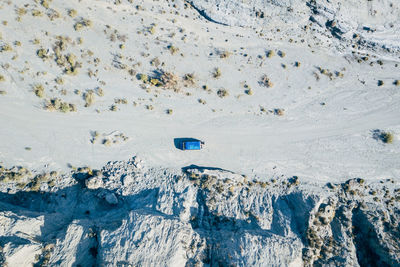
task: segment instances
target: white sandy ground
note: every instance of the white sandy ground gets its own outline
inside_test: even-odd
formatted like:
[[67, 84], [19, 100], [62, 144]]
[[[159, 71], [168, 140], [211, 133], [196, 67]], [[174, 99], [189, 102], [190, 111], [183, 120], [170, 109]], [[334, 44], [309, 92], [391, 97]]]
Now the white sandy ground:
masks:
[[[358, 63], [352, 56], [350, 47], [339, 53], [333, 46], [337, 40], [301, 30], [302, 25], [287, 29], [284, 24], [266, 27], [263, 38], [250, 29], [218, 25], [199, 17], [195, 9], [182, 9], [183, 3], [177, 2], [179, 15], [169, 13], [168, 2], [140, 2], [146, 11], [136, 11], [135, 6], [124, 1], [119, 6], [110, 1], [71, 2], [53, 1], [50, 6], [61, 13], [61, 18], [51, 21], [45, 16], [36, 18], [30, 15], [30, 10], [34, 8], [47, 12], [42, 6], [30, 2], [21, 22], [16, 21], [15, 9], [28, 1], [1, 2], [0, 17], [9, 23], [1, 28], [3, 43], [21, 42], [22, 46], [0, 54], [1, 72], [6, 79], [0, 86], [8, 94], [0, 97], [0, 162], [8, 166], [21, 165], [37, 169], [68, 169], [67, 165], [99, 167], [109, 160], [124, 160], [137, 153], [151, 165], [176, 168], [192, 164], [219, 167], [242, 173], [266, 175], [295, 175], [316, 180], [344, 180], [350, 177], [379, 178], [400, 176], [399, 142], [396, 136], [394, 144], [386, 145], [372, 138], [372, 129], [388, 130], [398, 135], [400, 128], [400, 89], [392, 84], [399, 76], [399, 54], [370, 51], [370, 61]], [[121, 61], [128, 64], [142, 62], [136, 72], [149, 74], [155, 69], [148, 62], [156, 56], [166, 65], [162, 68], [181, 76], [186, 73], [194, 73], [198, 84], [183, 89], [193, 94], [189, 96], [159, 89], [158, 97], [142, 89], [139, 81], [111, 65], [115, 52], [126, 56]], [[76, 53], [84, 65], [78, 76], [63, 75], [53, 60], [44, 62], [35, 54], [38, 48], [51, 48], [56, 35], [84, 38], [83, 45], [69, 45], [67, 50]], [[42, 110], [43, 100], [33, 95], [32, 86], [37, 83], [45, 83], [46, 98], [57, 96], [78, 106], [78, 112], [66, 114]], [[119, 131], [130, 137], [129, 141], [109, 147], [90, 143], [91, 131], [98, 131], [103, 134]], [[206, 148], [201, 151], [191, 152], [176, 150], [172, 140], [178, 137], [193, 137], [206, 141]], [[87, 90], [101, 86], [105, 92], [105, 97], [97, 97], [93, 107], [84, 108], [82, 98], [73, 94], [74, 89]], [[79, 57], [80, 51], [92, 50], [100, 60], [98, 78], [89, 78], [85, 71], [97, 68]], [[93, 20], [93, 27], [77, 32], [73, 29], [74, 21], [66, 13], [69, 8], [78, 9], [78, 16]], [[103, 32], [106, 24], [128, 36], [124, 51], [118, 48], [119, 41], [112, 43]], [[336, 77], [332, 81], [322, 74], [318, 82], [313, 75], [318, 67], [343, 72], [344, 78]], [[386, 41], [396, 48], [399, 33], [390, 27], [387, 36], [382, 28], [370, 39], [387, 37]], [[119, 112], [108, 111], [115, 97], [127, 97], [128, 105], [119, 105]], [[285, 115], [281, 117], [260, 112], [260, 105], [269, 111], [279, 107], [285, 109]], [[261, 87], [258, 82], [263, 74], [267, 74], [275, 85], [271, 88]], [[266, 50], [285, 51], [286, 57], [265, 58]], [[156, 22], [155, 35], [135, 33], [148, 27]], [[225, 50], [233, 53], [228, 59], [220, 59], [216, 54], [216, 50]], [[227, 89], [230, 95], [222, 100], [214, 93], [222, 87]], [[180, 48], [178, 55], [171, 55], [166, 47], [169, 43]], [[214, 67], [220, 67], [222, 74], [221, 79], [213, 79], [211, 73]], [[244, 94], [243, 81], [250, 85], [254, 93], [250, 96]], [[200, 88], [205, 83], [214, 91], [209, 95]], [[360, 28], [367, 17], [361, 15], [355, 23]], [[54, 79], [63, 76], [65, 85], [56, 85]], [[34, 37], [42, 40], [38, 46], [31, 43]], [[153, 105], [155, 110], [149, 111], [143, 107], [147, 104]], [[207, 105], [198, 104], [198, 98], [206, 99]], [[67, 96], [60, 96], [60, 89], [67, 89]], [[173, 115], [164, 114], [167, 108], [173, 109]], [[46, 71], [48, 74], [36, 76], [37, 71]], [[384, 80], [384, 86], [378, 87], [377, 80]], [[167, 37], [170, 32], [176, 32], [176, 38]], [[385, 62], [382, 66], [375, 63], [378, 58]], [[301, 67], [293, 67], [296, 61], [301, 63]], [[142, 52], [151, 54], [147, 57], [140, 56]], [[166, 14], [160, 14], [157, 10], [167, 10]], [[288, 43], [288, 38], [293, 38], [296, 42]], [[10, 60], [13, 55], [18, 55], [17, 60]], [[18, 72], [26, 67], [30, 69], [22, 73]], [[140, 104], [132, 107], [132, 100]], [[282, 28], [282, 33], [276, 32], [276, 28]], [[103, 87], [98, 81], [106, 81]], [[280, 64], [286, 64], [286, 70]]]
[[[0, 52], [0, 90], [7, 94], [0, 94], [0, 166], [22, 165], [36, 173], [58, 170], [52, 181], [42, 180], [39, 193], [32, 191], [30, 180], [21, 185], [13, 181], [0, 183], [0, 261], [15, 267], [46, 262], [52, 266], [99, 265], [108, 266], [153, 265], [188, 266], [228, 263], [240, 266], [300, 266], [308, 264], [358, 266], [370, 261], [395, 266], [399, 261], [398, 227], [400, 160], [400, 87], [393, 82], [400, 79], [400, 44], [399, 3], [390, 0], [318, 1], [289, 0], [233, 1], [193, 1], [193, 5], [215, 23], [209, 21], [183, 1], [77, 1], [49, 0], [50, 10], [32, 0], [0, 1], [0, 51], [7, 43], [13, 50]], [[194, 73], [196, 84], [186, 86], [180, 81], [180, 93], [142, 83], [127, 70], [151, 75], [156, 68], [149, 63], [157, 57], [162, 64], [158, 67], [181, 77], [188, 73]], [[82, 66], [77, 76], [69, 76], [51, 59], [44, 61], [36, 55], [39, 48], [49, 49], [51, 54], [58, 35], [71, 38], [62, 54], [74, 53]], [[180, 151], [174, 147], [174, 137], [197, 137], [207, 143], [202, 151]], [[44, 110], [45, 100], [55, 97], [76, 105], [77, 112], [64, 113]], [[181, 168], [192, 164], [225, 169], [236, 172], [205, 171], [202, 178], [182, 174]], [[95, 95], [93, 106], [85, 107], [83, 97], [74, 93], [77, 89], [83, 92], [103, 88], [104, 96]], [[375, 129], [394, 133], [393, 144], [385, 144], [372, 135]], [[71, 173], [69, 166], [103, 168], [99, 175]], [[94, 25], [76, 32], [72, 26], [82, 18], [90, 19]], [[270, 88], [260, 86], [259, 81], [265, 73], [275, 85]], [[45, 98], [36, 97], [32, 87], [42, 83]], [[126, 98], [128, 104], [117, 104], [118, 111], [109, 111], [116, 98]], [[326, 182], [341, 182], [358, 176], [366, 180], [354, 180], [327, 188]], [[118, 139], [120, 143], [107, 146], [101, 144], [104, 137]], [[216, 91], [224, 87], [230, 94], [224, 98], [218, 97]], [[217, 66], [223, 75], [214, 80], [212, 72]], [[18, 22], [17, 9], [23, 7], [27, 11]], [[232, 55], [222, 60], [217, 51], [228, 51]], [[319, 67], [333, 73], [332, 80], [320, 72]], [[77, 9], [77, 18], [68, 17], [67, 10]], [[244, 83], [252, 88], [253, 95], [245, 95]], [[93, 130], [100, 133], [99, 139], [91, 144]], [[169, 44], [180, 49], [174, 56], [168, 49]], [[46, 13], [59, 12], [59, 18], [49, 19]], [[40, 10], [44, 16], [32, 17], [32, 10]], [[283, 116], [273, 115], [274, 109], [284, 109]], [[256, 18], [256, 11], [264, 11], [264, 19]], [[112, 34], [127, 37], [110, 41]], [[65, 80], [61, 86], [54, 81], [60, 76]], [[277, 54], [269, 59], [266, 55], [271, 49]], [[119, 132], [130, 138], [126, 141], [118, 137]], [[341, 31], [340, 38], [332, 36], [333, 31]], [[323, 242], [324, 252], [314, 246]], [[89, 78], [89, 70], [99, 73]], [[277, 55], [279, 50], [285, 52], [284, 58]], [[165, 114], [167, 109], [173, 109], [172, 115]], [[77, 43], [78, 36], [84, 40], [82, 44]], [[212, 91], [202, 90], [206, 84]]]

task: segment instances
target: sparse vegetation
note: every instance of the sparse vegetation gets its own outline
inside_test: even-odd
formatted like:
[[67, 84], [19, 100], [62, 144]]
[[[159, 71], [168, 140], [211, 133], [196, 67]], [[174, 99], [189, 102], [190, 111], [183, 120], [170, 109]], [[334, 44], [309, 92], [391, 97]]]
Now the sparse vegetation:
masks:
[[80, 21], [75, 23], [74, 25], [74, 29], [77, 31], [79, 31], [86, 27], [91, 27], [92, 25], [92, 21], [91, 21], [87, 19], [81, 19]]
[[22, 16], [26, 14], [27, 14], [27, 10], [25, 8], [21, 7], [22, 8], [18, 8], [16, 11], [16, 12], [18, 16]]
[[176, 47], [172, 45], [170, 45], [167, 47], [171, 54], [174, 55], [179, 52], [179, 48]]
[[227, 58], [232, 54], [228, 51], [219, 51], [218, 54], [221, 59], [223, 59]]
[[12, 51], [12, 49], [11, 45], [10, 45], [6, 43], [0, 46], [0, 52], [8, 52]]
[[42, 49], [37, 50], [37, 53], [38, 57], [44, 60], [49, 58], [50, 57], [48, 53], [48, 50], [42, 48]]
[[112, 141], [112, 140], [108, 138], [104, 138], [106, 139], [103, 139], [102, 144], [106, 146], [111, 146], [113, 142]]
[[114, 101], [115, 104], [128, 104], [128, 102], [126, 98], [115, 98]]
[[95, 94], [93, 90], [89, 90], [83, 94], [83, 98], [85, 101], [85, 107], [89, 107], [90, 106], [94, 103], [95, 98]]
[[40, 84], [36, 84], [33, 89], [36, 96], [40, 98], [43, 98], [44, 96], [44, 87]]
[[2, 166], [0, 166], [0, 182], [6, 183], [9, 182], [17, 182], [22, 179], [28, 176], [31, 176], [31, 172], [25, 168], [21, 166], [15, 166], [9, 169], [6, 168]]
[[379, 140], [385, 143], [389, 144], [393, 143], [394, 139], [394, 134], [390, 132], [386, 131], [384, 131], [376, 129], [372, 131], [373, 137], [375, 140]]
[[185, 74], [183, 77], [184, 83], [185, 81], [185, 86], [191, 86], [195, 85], [196, 81], [195, 83], [195, 78], [193, 73], [187, 73], [189, 74]]
[[144, 83], [149, 83], [154, 86], [158, 87], [162, 87], [166, 89], [172, 89], [176, 92], [180, 91], [179, 90], [177, 86], [178, 84], [178, 77], [174, 74], [170, 72], [166, 72], [162, 70], [159, 70], [154, 77], [149, 77], [148, 75], [144, 74], [140, 74], [136, 77]]
[[64, 79], [61, 77], [57, 77], [55, 80], [56, 83], [60, 85], [63, 85], [64, 83]]
[[392, 133], [388, 132], [382, 132], [381, 135], [381, 140], [385, 143], [389, 144], [393, 143], [394, 137], [394, 135]]
[[102, 138], [100, 143], [106, 146], [110, 146], [113, 144], [117, 144], [121, 142], [125, 142], [129, 140], [129, 136], [128, 138], [124, 133], [114, 132], [110, 134], [104, 134], [106, 133], [101, 134], [97, 131], [96, 131], [91, 132], [92, 139], [91, 137], [90, 141], [92, 144], [96, 144], [97, 140], [99, 140], [99, 138]]
[[219, 68], [215, 68], [212, 74], [212, 76], [216, 79], [220, 78], [222, 74], [220, 69]]
[[116, 112], [114, 111], [118, 111], [118, 106], [114, 104], [112, 106], [111, 104], [110, 111]]
[[253, 95], [253, 92], [251, 88], [249, 88], [245, 90], [245, 93], [248, 95]]
[[268, 77], [267, 75], [263, 75], [260, 80], [259, 82], [260, 84], [261, 85], [268, 88], [273, 87], [274, 85]]
[[[318, 67], [318, 69], [320, 72], [322, 74], [326, 76], [331, 80], [335, 79], [334, 78], [334, 74], [328, 69], [326, 69], [319, 67]], [[319, 77], [316, 79], [319, 80]]]
[[44, 15], [43, 14], [40, 10], [33, 9], [35, 10], [32, 10], [32, 16], [36, 17], [40, 17]]
[[64, 113], [71, 112], [76, 112], [77, 110], [75, 105], [74, 104], [65, 102], [58, 98], [52, 98], [54, 99], [46, 100], [45, 107], [45, 109], [51, 111], [59, 111]]
[[77, 13], [78, 12], [74, 9], [70, 9], [69, 11], [68, 9], [68, 15], [73, 18], [76, 17]]
[[227, 97], [229, 94], [227, 90], [223, 88], [222, 88], [217, 91], [217, 95], [221, 98]]
[[284, 109], [278, 108], [276, 109], [274, 109], [274, 114], [279, 116], [283, 116], [284, 114]]
[[267, 59], [268, 58], [273, 58], [271, 57], [275, 56], [275, 52], [272, 50], [270, 50], [266, 52]]

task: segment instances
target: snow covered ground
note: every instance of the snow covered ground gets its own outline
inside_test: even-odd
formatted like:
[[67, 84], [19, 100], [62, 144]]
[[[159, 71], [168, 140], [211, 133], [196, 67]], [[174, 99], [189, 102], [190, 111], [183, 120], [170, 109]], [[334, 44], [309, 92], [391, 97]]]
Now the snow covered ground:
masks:
[[[63, 1], [16, 0], [0, 2], [0, 160], [2, 228], [2, 234], [8, 236], [2, 244], [7, 261], [20, 266], [36, 260], [34, 254], [43, 253], [39, 261], [55, 263], [81, 264], [104, 263], [111, 265], [131, 263], [149, 265], [162, 262], [168, 265], [176, 264], [215, 263], [231, 249], [238, 253], [223, 261], [241, 265], [261, 265], [268, 262], [276, 266], [314, 262], [318, 257], [320, 250], [304, 251], [307, 247], [306, 234], [321, 203], [347, 201], [351, 197], [345, 181], [359, 177], [380, 188], [381, 201], [385, 212], [395, 215], [398, 210], [398, 199], [394, 208], [385, 202], [396, 197], [400, 174], [400, 28], [400, 4], [392, 0], [320, 1], [289, 0], [225, 1], [137, 1], [119, 0]], [[231, 215], [229, 205], [205, 216], [209, 220], [233, 219], [243, 233], [252, 228], [246, 241], [236, 239], [219, 251], [214, 239], [227, 237], [231, 234], [211, 235], [216, 229], [200, 223], [197, 233], [188, 216], [204, 217], [197, 209], [198, 202], [210, 209], [210, 191], [200, 191], [185, 180], [184, 185], [174, 180], [162, 201], [155, 200], [159, 191], [151, 189], [166, 187], [162, 172], [183, 177], [181, 169], [191, 165], [228, 170], [236, 174], [226, 192], [246, 175], [261, 185], [261, 189], [242, 203], [237, 194], [227, 200], [238, 213]], [[263, 190], [264, 183], [273, 179], [290, 179], [297, 176], [304, 184], [297, 192], [303, 200], [310, 194], [316, 195], [310, 203], [305, 200], [305, 218], [295, 214], [280, 225], [279, 214], [286, 214], [288, 209], [285, 205], [277, 207], [275, 226], [271, 228], [261, 209], [274, 211], [268, 203], [253, 213], [260, 218], [256, 223], [239, 205], [258, 207], [255, 199], [273, 199], [272, 192]], [[370, 248], [359, 247], [360, 240], [337, 230], [335, 225], [332, 229], [319, 229], [317, 236], [329, 237], [332, 232], [336, 242], [349, 241], [341, 250], [349, 249], [350, 260], [342, 263], [361, 265]], [[76, 185], [86, 183], [76, 178], [85, 165], [93, 169], [113, 168], [114, 182], [107, 183], [108, 177], [93, 181], [87, 192]], [[31, 190], [44, 192], [59, 204], [30, 212], [34, 208], [6, 200], [14, 193], [42, 202]], [[137, 191], [122, 182], [135, 154], [153, 171], [141, 173]], [[165, 229], [184, 228], [172, 232], [171, 240], [164, 240], [161, 258], [144, 258], [158, 249], [149, 237], [128, 236], [130, 232], [144, 232], [165, 239]], [[176, 148], [175, 138], [197, 138], [206, 142], [202, 151], [182, 151]], [[368, 224], [358, 205], [367, 201], [373, 208], [376, 201], [359, 196], [349, 212], [333, 207], [347, 219], [353, 216]], [[102, 213], [93, 207], [94, 218], [81, 217], [89, 206], [103, 207], [104, 198], [110, 206], [125, 203], [119, 210]], [[49, 224], [59, 210], [70, 206], [76, 207], [63, 219], [55, 237], [49, 234], [56, 225]], [[143, 203], [152, 200], [158, 206], [135, 214], [127, 212], [138, 198]], [[388, 265], [398, 264], [398, 257], [391, 256], [395, 246], [388, 241], [391, 253], [382, 248], [379, 253]], [[94, 259], [77, 253], [80, 241], [85, 248], [99, 248]], [[90, 204], [63, 202], [64, 194], [77, 194]], [[190, 235], [199, 249], [182, 249], [179, 244]], [[188, 207], [176, 210], [180, 197], [176, 190], [189, 190], [184, 197]], [[275, 195], [295, 202], [299, 198], [286, 195], [286, 184]], [[327, 182], [339, 183], [340, 190], [333, 193], [324, 187]], [[275, 258], [263, 254], [268, 249], [281, 251], [284, 256]], [[246, 251], [241, 247], [271, 240], [274, 245], [263, 244]], [[137, 253], [125, 250], [133, 244], [145, 246]], [[109, 232], [96, 239], [94, 226]], [[309, 221], [300, 230], [292, 225], [303, 220]], [[118, 225], [105, 230], [101, 225], [116, 221]], [[111, 255], [118, 255], [122, 263], [110, 262]], [[372, 195], [370, 188], [363, 188], [360, 195]], [[110, 221], [98, 222], [103, 215], [111, 216]], [[118, 252], [112, 249], [117, 242], [121, 242]], [[360, 221], [354, 220], [353, 226], [361, 228]], [[30, 244], [22, 247], [14, 246], [17, 242]], [[216, 253], [213, 261], [206, 252]], [[27, 235], [14, 237], [19, 230]], [[383, 227], [374, 230], [379, 237]], [[21, 254], [30, 255], [21, 261]], [[228, 226], [236, 229], [229, 220]]]

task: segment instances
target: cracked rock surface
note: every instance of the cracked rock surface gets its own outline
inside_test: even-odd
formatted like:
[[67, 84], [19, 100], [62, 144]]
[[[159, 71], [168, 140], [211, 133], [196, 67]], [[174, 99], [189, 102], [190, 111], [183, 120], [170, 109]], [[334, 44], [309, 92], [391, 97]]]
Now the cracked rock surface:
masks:
[[[261, 266], [267, 264], [273, 266], [379, 266], [398, 266], [400, 262], [399, 237], [399, 208], [400, 192], [399, 185], [392, 180], [370, 183], [358, 178], [339, 184], [318, 185], [304, 182], [298, 177], [283, 177], [279, 179], [254, 179], [220, 169], [192, 168], [181, 170], [149, 168], [136, 158], [128, 161], [110, 162], [99, 172], [84, 169], [57, 177], [54, 186], [38, 192], [26, 191], [13, 192], [15, 185], [11, 182], [2, 184], [0, 196], [0, 220], [1, 262], [10, 266], [35, 264], [45, 266], [61, 265], [66, 266], [147, 266], [161, 264], [168, 266]], [[93, 179], [94, 174], [98, 180], [94, 189], [87, 181]], [[123, 185], [128, 176], [133, 180], [127, 185]]]

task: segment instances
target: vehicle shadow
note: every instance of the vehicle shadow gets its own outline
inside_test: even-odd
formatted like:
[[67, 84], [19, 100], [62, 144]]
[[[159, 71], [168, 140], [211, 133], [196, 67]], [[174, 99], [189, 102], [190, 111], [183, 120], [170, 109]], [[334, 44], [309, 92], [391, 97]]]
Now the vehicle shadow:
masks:
[[188, 172], [188, 170], [195, 169], [196, 169], [202, 172], [202, 171], [209, 170], [223, 171], [225, 172], [234, 173], [232, 171], [216, 167], [203, 166], [199, 166], [194, 164], [190, 164], [192, 165], [186, 166], [181, 168], [182, 172], [187, 174]]

